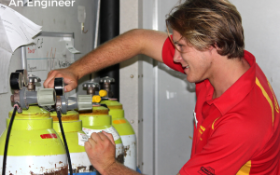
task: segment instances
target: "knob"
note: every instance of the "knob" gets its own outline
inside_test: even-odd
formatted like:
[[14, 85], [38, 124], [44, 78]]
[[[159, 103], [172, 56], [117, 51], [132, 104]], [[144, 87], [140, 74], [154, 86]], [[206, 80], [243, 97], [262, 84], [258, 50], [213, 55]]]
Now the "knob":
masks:
[[95, 82], [93, 81], [95, 80], [90, 80], [86, 82], [83, 84], [84, 89], [85, 88], [97, 88], [95, 87], [99, 88], [100, 87], [99, 83]]
[[11, 89], [15, 90], [19, 90], [22, 89], [23, 85], [23, 77], [21, 72], [13, 72], [15, 73], [11, 73], [10, 78], [10, 85]]
[[100, 79], [100, 83], [111, 83], [115, 82], [115, 79], [108, 76], [104, 77]]
[[54, 83], [54, 88], [57, 96], [63, 96], [64, 94], [64, 85], [63, 78], [55, 78]]
[[55, 92], [56, 93], [54, 89], [50, 88], [44, 88], [46, 89], [41, 89], [37, 91], [37, 97], [38, 105], [41, 106], [51, 106], [55, 104], [56, 102], [56, 96]]
[[41, 79], [38, 77], [34, 75], [30, 74], [28, 75], [29, 83], [34, 83], [41, 82]]

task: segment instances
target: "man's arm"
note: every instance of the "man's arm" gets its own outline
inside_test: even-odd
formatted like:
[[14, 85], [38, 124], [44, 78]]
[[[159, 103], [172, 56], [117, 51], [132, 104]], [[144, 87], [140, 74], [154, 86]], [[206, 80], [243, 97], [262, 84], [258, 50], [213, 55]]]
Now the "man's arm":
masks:
[[[96, 133], [92, 133], [91, 137], [89, 138], [87, 142], [85, 142], [85, 149], [91, 163], [97, 171], [103, 175], [142, 175], [132, 170], [117, 162], [115, 158], [115, 145], [114, 140], [112, 135], [103, 131], [102, 132]], [[176, 175], [180, 175], [179, 173]]]
[[65, 69], [56, 70], [50, 71], [46, 80], [44, 86], [48, 88], [52, 88], [54, 83], [54, 78], [59, 77], [63, 77], [66, 85], [67, 83], [68, 85], [64, 87], [66, 92], [73, 90], [77, 85], [77, 81], [84, 76], [92, 72], [98, 71], [104, 68], [118, 63], [126, 60], [138, 54], [143, 54], [162, 62], [162, 57], [161, 53], [164, 42], [167, 37], [166, 33], [150, 30], [138, 29], [134, 29], [123, 34], [103, 44], [99, 47], [86, 55], [74, 63], [69, 67]]
[[140, 175], [140, 174], [132, 170], [117, 162], [115, 158], [115, 145], [114, 140], [112, 135], [103, 131], [98, 133], [93, 133], [89, 139], [85, 144], [85, 149], [90, 160], [92, 164], [97, 171], [103, 175]]

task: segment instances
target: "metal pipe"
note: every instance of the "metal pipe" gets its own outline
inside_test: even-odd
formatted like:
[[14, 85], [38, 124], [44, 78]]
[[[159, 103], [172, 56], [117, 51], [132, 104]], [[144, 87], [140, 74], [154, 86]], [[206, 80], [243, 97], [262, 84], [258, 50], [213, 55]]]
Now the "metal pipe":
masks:
[[22, 69], [26, 69], [27, 71], [27, 64], [26, 53], [24, 45], [22, 48], [21, 46], [21, 57]]
[[[100, 10], [100, 38], [100, 42], [101, 44], [106, 42], [110, 40], [119, 35], [119, 31], [120, 25], [119, 26], [120, 18], [120, 1], [118, 0], [103, 0], [101, 1]], [[101, 78], [107, 76], [111, 77], [115, 79], [115, 83], [113, 83], [111, 87], [115, 98], [119, 99], [119, 64], [117, 64], [102, 70], [98, 73]]]

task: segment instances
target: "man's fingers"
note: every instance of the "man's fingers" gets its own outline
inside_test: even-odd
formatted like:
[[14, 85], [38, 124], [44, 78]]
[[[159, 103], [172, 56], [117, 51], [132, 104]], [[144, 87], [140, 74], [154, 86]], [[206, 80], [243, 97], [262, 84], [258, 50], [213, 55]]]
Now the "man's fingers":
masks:
[[95, 132], [92, 133], [90, 138], [96, 142], [100, 142], [102, 140], [99, 134]]
[[92, 133], [91, 137], [93, 140], [97, 142], [104, 141], [107, 139], [108, 139], [106, 135], [104, 135], [103, 130], [102, 132]]
[[107, 131], [102, 131], [103, 134], [110, 140], [113, 145], [115, 145], [114, 139], [112, 134], [105, 132]]
[[54, 70], [53, 70], [48, 73], [48, 77], [45, 81], [43, 85], [44, 85], [45, 88], [54, 88], [54, 80], [56, 76], [57, 78], [57, 72]]
[[73, 90], [74, 89], [72, 85], [71, 87], [71, 84], [67, 84], [69, 85], [64, 86], [64, 90], [65, 92], [69, 92]]
[[45, 88], [53, 88], [54, 84], [54, 78], [47, 78], [44, 83], [45, 84], [43, 84]]
[[112, 134], [105, 132], [107, 131], [101, 131], [103, 132], [96, 133], [92, 133], [91, 135], [91, 139], [93, 139], [96, 143], [101, 142], [108, 140], [115, 146], [115, 144], [114, 139]]
[[101, 132], [98, 133], [98, 134], [103, 142], [105, 140], [109, 138], [106, 137], [106, 135], [104, 135], [103, 131]]

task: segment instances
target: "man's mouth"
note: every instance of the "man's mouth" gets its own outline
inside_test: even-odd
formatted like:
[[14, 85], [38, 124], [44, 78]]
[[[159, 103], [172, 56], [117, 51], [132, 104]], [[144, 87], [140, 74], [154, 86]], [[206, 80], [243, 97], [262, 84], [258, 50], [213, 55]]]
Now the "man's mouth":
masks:
[[182, 65], [183, 69], [188, 69], [190, 67], [188, 66], [183, 66]]

